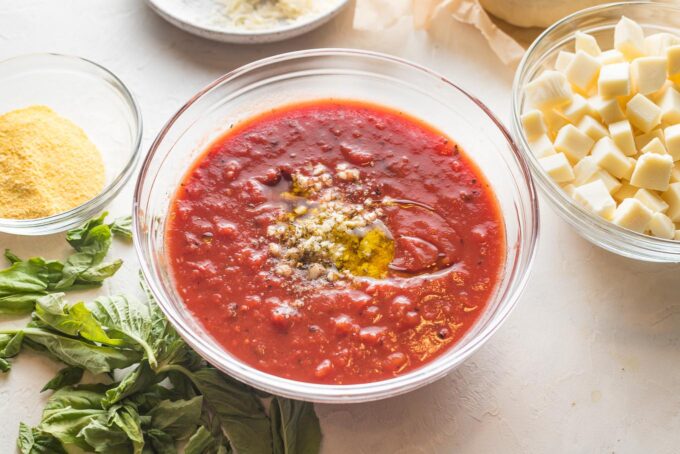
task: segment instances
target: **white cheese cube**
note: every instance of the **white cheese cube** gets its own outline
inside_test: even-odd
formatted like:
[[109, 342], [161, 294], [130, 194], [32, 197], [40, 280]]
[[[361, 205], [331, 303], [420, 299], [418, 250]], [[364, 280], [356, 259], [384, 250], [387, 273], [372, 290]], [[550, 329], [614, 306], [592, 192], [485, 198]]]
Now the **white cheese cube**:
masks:
[[589, 115], [585, 115], [579, 122], [577, 128], [582, 132], [590, 137], [595, 141], [599, 140], [599, 139], [608, 135], [608, 130], [599, 122]]
[[543, 118], [543, 114], [538, 110], [531, 110], [521, 115], [521, 120], [524, 131], [528, 141], [532, 141], [547, 133], [547, 127]]
[[529, 142], [529, 146], [532, 151], [537, 158], [541, 158], [552, 155], [556, 154], [553, 144], [550, 140], [546, 135], [542, 135], [536, 139]]
[[621, 187], [617, 192], [612, 195], [617, 201], [621, 202], [626, 199], [633, 198], [639, 189], [637, 187], [633, 186], [628, 183], [624, 181]]
[[654, 192], [643, 188], [641, 188], [635, 193], [634, 198], [638, 200], [649, 209], [653, 212], [665, 212], [668, 210], [669, 206], [665, 201]]
[[546, 109], [556, 107], [567, 104], [571, 101], [573, 94], [572, 90], [564, 74], [556, 71], [544, 71], [541, 75], [526, 86], [526, 94], [529, 105], [542, 109]]
[[647, 145], [641, 149], [641, 153], [655, 153], [663, 155], [668, 153], [664, 145], [659, 138], [653, 138]]
[[655, 213], [649, 223], [648, 226], [649, 229], [654, 236], [665, 239], [673, 239], [675, 234], [675, 226], [669, 217], [662, 213]]
[[666, 81], [667, 62], [665, 57], [642, 57], [634, 60], [631, 65], [631, 78], [633, 90], [646, 95], [651, 94], [661, 89], [664, 85]]
[[592, 56], [595, 57], [599, 56], [601, 54], [601, 50], [596, 40], [593, 36], [583, 32], [577, 31], [575, 34], [575, 51], [583, 51]]
[[563, 107], [561, 111], [561, 114], [572, 123], [577, 123], [585, 115], [591, 113], [591, 107], [587, 100], [582, 96], [576, 93], [573, 98], [571, 103]]
[[602, 52], [599, 57], [600, 62], [604, 65], [608, 65], [616, 63], [621, 63], [625, 62], [625, 58], [623, 54], [619, 51], [615, 49], [613, 49]]
[[573, 194], [576, 187], [574, 184], [570, 183], [566, 184], [563, 184], [562, 187], [566, 194], [573, 198]]
[[675, 45], [668, 48], [666, 52], [668, 77], [671, 80], [676, 83], [680, 83], [680, 45]]
[[562, 153], [557, 153], [557, 154], [539, 159], [540, 165], [553, 180], [559, 183], [564, 183], [572, 181], [574, 178], [573, 170], [565, 155]]
[[675, 222], [680, 222], [680, 182], [675, 182], [670, 184], [668, 188], [660, 197], [668, 204], [668, 209], [666, 214]]
[[665, 57], [667, 49], [672, 46], [680, 44], [680, 39], [674, 35], [662, 32], [663, 33], [658, 33], [645, 37], [644, 41], [645, 45], [645, 53], [649, 56], [660, 56]]
[[674, 163], [674, 166], [671, 172], [671, 183], [680, 182], [680, 161]]
[[627, 156], [633, 156], [637, 154], [637, 151], [631, 125], [626, 119], [618, 122], [612, 123], [609, 126], [609, 132], [612, 139], [620, 150]]
[[662, 121], [667, 124], [675, 124], [680, 123], [680, 93], [673, 87], [668, 87], [661, 97], [658, 102], [662, 115]]
[[621, 150], [619, 149], [611, 138], [607, 136], [602, 138], [596, 142], [592, 150], [592, 156], [599, 167], [606, 170], [614, 176], [618, 178], [622, 178], [627, 175], [630, 171], [632, 164]]
[[586, 156], [575, 164], [574, 169], [573, 167], [575, 177], [574, 180], [574, 185], [579, 186], [587, 183], [592, 181], [594, 177], [601, 169], [597, 164], [592, 156]]
[[626, 104], [626, 115], [633, 126], [635, 126], [644, 132], [649, 132], [661, 122], [661, 109], [644, 95], [637, 94]]
[[622, 185], [621, 181], [613, 176], [605, 170], [599, 170], [589, 179], [588, 183], [600, 180], [606, 187], [609, 193], [612, 194], [617, 193], [621, 189]]
[[617, 99], [604, 99], [598, 96], [596, 96], [589, 99], [588, 101], [591, 110], [597, 114], [601, 118], [604, 123], [609, 124], [624, 120], [625, 119], [625, 115]]
[[666, 138], [666, 148], [671, 156], [673, 156], [673, 161], [680, 161], [680, 124], [676, 125], [670, 126], [663, 130], [664, 137]]
[[670, 155], [662, 155], [654, 153], [647, 153], [640, 156], [636, 163], [630, 182], [635, 186], [643, 188], [661, 191], [666, 191], [669, 185], [671, 171], [673, 167], [673, 161]]
[[629, 62], [610, 64], [602, 66], [599, 74], [598, 85], [599, 95], [607, 100], [619, 96], [628, 96], [631, 92]]
[[565, 51], [560, 51], [556, 59], [555, 66], [555, 70], [564, 73], [571, 62], [575, 56], [575, 54], [571, 52]]
[[[590, 88], [595, 81], [602, 65], [596, 58], [581, 50], [578, 50], [566, 70], [565, 74], [569, 82], [580, 91], [585, 92]], [[665, 73], [665, 61], [664, 63], [664, 75]]]
[[630, 181], [634, 169], [637, 161], [635, 158], [629, 157], [628, 158], [627, 157], [628, 161], [629, 161], [630, 165], [628, 172], [622, 176], [622, 179], [626, 179], [624, 180]]
[[662, 129], [654, 129], [648, 133], [642, 134], [635, 137], [635, 144], [637, 150], [641, 150], [651, 142], [655, 138], [660, 140], [664, 145], [665, 141], [664, 133]]
[[556, 150], [565, 154], [571, 162], [576, 162], [585, 157], [593, 146], [594, 140], [571, 124], [568, 124], [559, 130], [554, 145]]
[[616, 202], [611, 196], [605, 185], [602, 181], [599, 180], [580, 186], [574, 189], [574, 199], [587, 209], [596, 214], [606, 219], [611, 220], [616, 209]]
[[628, 18], [623, 16], [617, 24], [615, 28], [614, 37], [615, 48], [621, 52], [625, 57], [626, 59], [631, 60], [643, 56], [645, 51], [644, 34], [643, 30], [640, 25]]
[[565, 125], [569, 124], [569, 121], [556, 111], [552, 109], [543, 111], [544, 120], [548, 128], [548, 135], [554, 140], [556, 136], [558, 131]]
[[621, 227], [640, 233], [644, 232], [652, 218], [653, 214], [650, 210], [637, 200], [630, 198], [626, 198], [616, 209], [612, 221], [615, 224]]

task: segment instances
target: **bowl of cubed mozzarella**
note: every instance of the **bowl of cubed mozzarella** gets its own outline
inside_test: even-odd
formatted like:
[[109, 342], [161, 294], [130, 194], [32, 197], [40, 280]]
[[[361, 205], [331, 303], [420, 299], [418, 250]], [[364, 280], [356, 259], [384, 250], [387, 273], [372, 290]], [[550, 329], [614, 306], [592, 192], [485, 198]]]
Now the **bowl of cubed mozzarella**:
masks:
[[540, 35], [527, 51], [518, 68], [513, 87], [513, 130], [517, 143], [527, 156], [535, 181], [555, 210], [585, 238], [597, 245], [618, 254], [640, 260], [659, 262], [680, 262], [680, 6], [645, 2], [627, 2], [599, 6], [580, 11], [557, 22]]

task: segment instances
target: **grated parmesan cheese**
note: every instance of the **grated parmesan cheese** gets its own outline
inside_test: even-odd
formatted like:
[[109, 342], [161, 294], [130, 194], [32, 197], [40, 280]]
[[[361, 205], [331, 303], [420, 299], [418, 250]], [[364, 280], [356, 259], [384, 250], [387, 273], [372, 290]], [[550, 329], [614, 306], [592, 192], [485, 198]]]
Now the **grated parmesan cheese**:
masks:
[[337, 0], [220, 0], [223, 5], [223, 16], [219, 20], [225, 25], [252, 30], [269, 28], [293, 23], [310, 16], [328, 10], [330, 6], [336, 4]]

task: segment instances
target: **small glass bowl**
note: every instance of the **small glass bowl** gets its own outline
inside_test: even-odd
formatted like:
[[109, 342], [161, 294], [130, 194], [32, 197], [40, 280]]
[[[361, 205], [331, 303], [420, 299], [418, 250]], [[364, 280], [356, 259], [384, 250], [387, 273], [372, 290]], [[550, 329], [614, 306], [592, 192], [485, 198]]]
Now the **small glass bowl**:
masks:
[[[534, 255], [538, 231], [538, 209], [535, 191], [528, 167], [506, 130], [484, 105], [442, 77], [419, 66], [393, 57], [363, 51], [327, 49], [296, 52], [261, 60], [236, 70], [217, 80], [196, 95], [167, 123], [154, 142], [143, 164], [135, 190], [133, 215], [135, 242], [143, 273], [162, 309], [182, 337], [206, 360], [226, 373], [257, 388], [279, 395], [302, 400], [333, 403], [359, 402], [389, 397], [417, 388], [440, 378], [457, 366], [488, 340], [514, 307], [527, 280]], [[497, 288], [480, 319], [457, 344], [427, 365], [398, 377], [371, 383], [351, 385], [331, 385], [300, 382], [268, 374], [243, 363], [223, 348], [208, 334], [183, 303], [174, 286], [167, 261], [164, 237], [169, 206], [179, 183], [196, 158], [214, 138], [234, 124], [275, 107], [297, 102], [328, 98], [363, 100], [400, 110], [426, 121], [456, 141], [478, 165], [495, 191], [505, 223], [506, 235], [505, 267]]]
[[613, 30], [622, 15], [640, 23], [646, 34], [662, 32], [677, 34], [680, 27], [680, 6], [646, 2], [623, 2], [592, 7], [573, 14], [559, 21], [544, 31], [528, 49], [517, 70], [513, 87], [512, 110], [512, 124], [514, 136], [525, 157], [530, 164], [534, 178], [552, 206], [581, 236], [594, 244], [614, 253], [634, 259], [653, 262], [680, 262], [680, 242], [653, 237], [622, 228], [590, 212], [577, 203], [556, 184], [541, 167], [536, 157], [531, 151], [521, 125], [521, 117], [525, 101], [524, 87], [544, 70], [553, 68], [559, 50], [573, 51], [575, 33], [580, 30], [596, 37], [602, 48], [613, 48]]
[[139, 157], [142, 133], [141, 113], [132, 95], [123, 83], [111, 72], [95, 63], [78, 57], [54, 54], [31, 54], [0, 61], [0, 114], [33, 105], [46, 105], [59, 114], [71, 120], [82, 129], [101, 152], [106, 174], [105, 185], [101, 193], [82, 205], [61, 213], [46, 217], [33, 219], [12, 219], [0, 218], [0, 232], [22, 235], [43, 235], [64, 231], [80, 224], [100, 213], [109, 202], [117, 195], [133, 173]]

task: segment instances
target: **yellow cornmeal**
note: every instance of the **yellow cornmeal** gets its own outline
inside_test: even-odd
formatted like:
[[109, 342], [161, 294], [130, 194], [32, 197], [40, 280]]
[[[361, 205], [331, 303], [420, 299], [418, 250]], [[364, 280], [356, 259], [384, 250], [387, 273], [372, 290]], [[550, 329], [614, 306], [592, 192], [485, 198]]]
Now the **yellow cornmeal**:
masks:
[[105, 171], [100, 152], [80, 127], [45, 106], [32, 106], [6, 113], [0, 117], [0, 218], [27, 219], [44, 217], [60, 213], [79, 206], [98, 195], [104, 187]]

